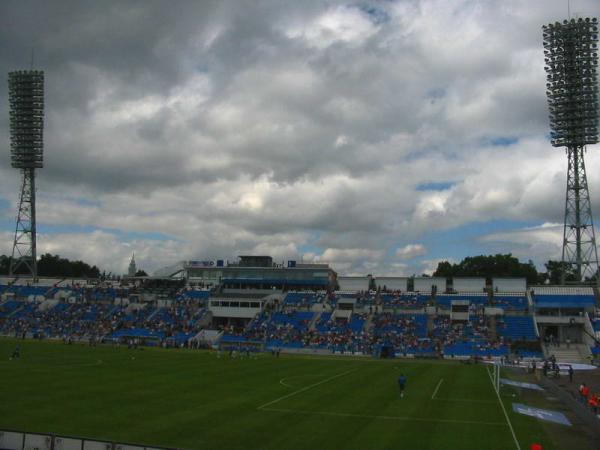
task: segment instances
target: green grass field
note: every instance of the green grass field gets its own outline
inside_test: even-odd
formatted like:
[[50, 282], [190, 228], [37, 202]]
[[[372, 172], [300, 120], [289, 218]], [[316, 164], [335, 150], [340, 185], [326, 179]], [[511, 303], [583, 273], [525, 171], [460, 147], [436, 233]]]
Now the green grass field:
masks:
[[[542, 442], [545, 450], [563, 448], [557, 442], [563, 440], [573, 445], [577, 430], [559, 425], [544, 424], [532, 418], [513, 414], [511, 402], [522, 400], [513, 391], [503, 390], [501, 398], [508, 414], [508, 421], [495, 393], [486, 367], [447, 362], [334, 358], [262, 354], [256, 359], [219, 359], [214, 352], [158, 349], [130, 350], [124, 348], [69, 346], [57, 343], [21, 341], [22, 357], [18, 360], [8, 360], [17, 341], [0, 338], [0, 428], [82, 436], [101, 439], [194, 449], [436, 449], [517, 449], [508, 423], [510, 419], [521, 449], [528, 449], [531, 442]], [[405, 398], [400, 398], [396, 381], [401, 371], [409, 378]]]

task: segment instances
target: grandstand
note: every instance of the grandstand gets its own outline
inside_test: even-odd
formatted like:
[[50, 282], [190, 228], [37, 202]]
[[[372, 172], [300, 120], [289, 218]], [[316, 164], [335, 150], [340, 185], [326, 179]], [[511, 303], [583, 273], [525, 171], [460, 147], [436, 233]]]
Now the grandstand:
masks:
[[[574, 362], [585, 362], [599, 353], [594, 338], [599, 332], [596, 290], [588, 287], [571, 287], [527, 286], [521, 279], [493, 279], [493, 286], [482, 286], [482, 279], [414, 280], [386, 278], [347, 277], [325, 289], [314, 281], [312, 269], [287, 267], [284, 274], [279, 266], [265, 266], [265, 257], [247, 258], [233, 265], [228, 273], [223, 266], [214, 266], [222, 272], [222, 280], [217, 280], [210, 288], [196, 278], [150, 278], [138, 280], [126, 279], [120, 282], [90, 282], [83, 280], [44, 280], [32, 285], [31, 280], [3, 279], [0, 285], [0, 334], [10, 336], [169, 347], [228, 347], [251, 346], [255, 349], [368, 356], [391, 356], [455, 358], [496, 358], [514, 355], [538, 357], [561, 354], [557, 344], [569, 342], [570, 353], [562, 356]], [[232, 283], [235, 271], [255, 271], [253, 283]], [[397, 287], [419, 287], [421, 290], [403, 291]], [[257, 268], [251, 267], [247, 261], [262, 264]], [[297, 286], [313, 284], [311, 289], [302, 289]], [[295, 281], [281, 283], [284, 276]], [[346, 290], [334, 290], [342, 285]]]
[[[5, 361], [13, 385], [3, 394], [19, 422], [5, 419], [6, 427], [33, 432], [21, 436], [42, 436], [48, 419], [42, 411], [38, 428], [30, 428], [30, 405], [43, 403], [46, 395], [29, 391], [11, 395], [20, 376], [52, 378], [53, 389], [60, 385], [60, 398], [86, 398], [85, 409], [104, 411], [97, 391], [117, 405], [125, 395], [129, 402], [97, 415], [100, 425], [89, 429], [76, 401], [63, 411], [70, 420], [55, 435], [74, 433], [108, 439], [184, 446], [182, 448], [211, 448], [221, 445], [222, 435], [230, 433], [230, 421], [246, 425], [236, 448], [256, 448], [247, 443], [257, 426], [267, 432], [274, 422], [287, 432], [278, 439], [288, 440], [287, 430], [297, 426], [299, 446], [272, 448], [305, 448], [305, 418], [333, 430], [339, 421], [378, 422], [377, 436], [389, 432], [399, 446], [420, 441], [433, 424], [446, 426], [439, 448], [508, 448], [504, 414], [491, 408], [497, 401], [486, 362], [505, 360], [527, 363], [549, 359], [581, 363], [600, 358], [600, 348], [594, 339], [600, 335], [600, 317], [596, 289], [579, 287], [524, 286], [521, 282], [504, 281], [480, 290], [480, 279], [435, 281], [426, 292], [424, 279], [416, 291], [414, 281], [355, 277], [343, 283], [344, 291], [335, 282], [325, 288], [300, 278], [284, 288], [279, 267], [261, 268], [262, 277], [245, 284], [228, 277], [211, 284], [188, 278], [145, 278], [116, 281], [44, 280], [34, 285], [31, 280], [5, 279], [0, 286], [0, 336], [9, 337], [0, 341], [5, 353], [19, 344], [27, 355], [17, 361]], [[139, 424], [124, 433], [105, 433], [106, 424], [134, 415], [127, 405], [141, 406], [153, 425]], [[478, 428], [482, 416], [499, 413], [492, 423], [503, 441], [496, 447], [486, 447], [487, 433], [463, 440], [464, 433]], [[410, 388], [401, 413], [392, 399], [399, 367], [409, 375]], [[336, 448], [340, 434], [320, 429], [319, 439], [333, 439], [325, 448]], [[28, 338], [86, 344], [65, 346], [22, 340]], [[179, 436], [182, 413], [186, 416], [187, 436]], [[527, 427], [519, 424], [519, 435], [539, 436]], [[199, 433], [188, 430], [203, 422], [212, 424]], [[125, 445], [103, 444], [102, 448], [137, 448]], [[162, 435], [165, 426], [179, 431], [172, 435]], [[154, 434], [154, 426], [170, 421]], [[290, 268], [287, 276], [301, 277]], [[449, 438], [455, 446], [445, 447]], [[396, 427], [405, 426], [400, 436]], [[19, 366], [28, 369], [18, 375]], [[208, 348], [216, 352], [196, 351]]]

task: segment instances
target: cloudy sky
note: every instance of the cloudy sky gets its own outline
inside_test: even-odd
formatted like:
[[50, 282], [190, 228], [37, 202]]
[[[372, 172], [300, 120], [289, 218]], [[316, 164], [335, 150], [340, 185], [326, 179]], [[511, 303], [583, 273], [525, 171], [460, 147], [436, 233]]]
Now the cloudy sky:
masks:
[[[409, 275], [432, 271], [440, 260], [459, 261], [466, 256], [510, 251], [523, 260], [533, 259], [540, 268], [550, 258], [560, 258], [567, 160], [563, 150], [550, 147], [540, 26], [567, 17], [566, 0], [249, 1], [4, 1], [0, 2], [0, 73], [29, 68], [34, 47], [34, 67], [46, 71], [45, 167], [38, 171], [38, 252], [83, 259], [111, 272], [124, 272], [133, 251], [139, 266], [149, 272], [182, 259], [233, 259], [240, 254], [268, 254], [279, 260], [328, 261], [342, 274]], [[0, 83], [0, 218], [0, 253], [11, 253], [20, 173], [10, 167], [7, 81]], [[600, 213], [600, 146], [589, 146], [586, 160], [593, 212]], [[571, 13], [583, 16], [600, 15], [598, 0], [572, 0]]]

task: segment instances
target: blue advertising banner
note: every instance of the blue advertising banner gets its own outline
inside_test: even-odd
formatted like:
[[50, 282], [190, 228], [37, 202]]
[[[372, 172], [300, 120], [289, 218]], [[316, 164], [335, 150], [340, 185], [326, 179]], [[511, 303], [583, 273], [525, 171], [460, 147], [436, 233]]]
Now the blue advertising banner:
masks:
[[543, 391], [543, 388], [535, 384], [523, 382], [520, 382], [502, 378], [501, 377], [500, 382], [501, 384], [508, 385], [521, 388], [536, 390]]
[[554, 411], [547, 410], [531, 407], [521, 404], [517, 403], [513, 403], [513, 409], [515, 412], [537, 418], [541, 420], [547, 421], [564, 425], [571, 426], [571, 424], [567, 417], [562, 413]]

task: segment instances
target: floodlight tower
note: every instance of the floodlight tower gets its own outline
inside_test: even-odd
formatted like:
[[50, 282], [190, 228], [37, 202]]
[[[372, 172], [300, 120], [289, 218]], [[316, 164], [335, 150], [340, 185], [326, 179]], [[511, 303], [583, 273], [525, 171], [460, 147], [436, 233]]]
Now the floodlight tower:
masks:
[[598, 259], [584, 159], [586, 145], [598, 143], [598, 85], [596, 71], [598, 60], [598, 18], [581, 18], [567, 20], [543, 26], [543, 42], [545, 58], [545, 69], [547, 73], [547, 95], [550, 115], [551, 143], [553, 147], [566, 147], [568, 163], [562, 257], [563, 264], [574, 270], [578, 282], [598, 274]]
[[37, 277], [36, 242], [35, 169], [43, 167], [43, 130], [44, 108], [44, 72], [31, 70], [10, 72], [8, 81], [9, 89], [11, 150], [11, 166], [20, 169], [22, 173], [22, 181], [12, 254], [9, 271], [11, 276], [23, 265], [35, 281]]

